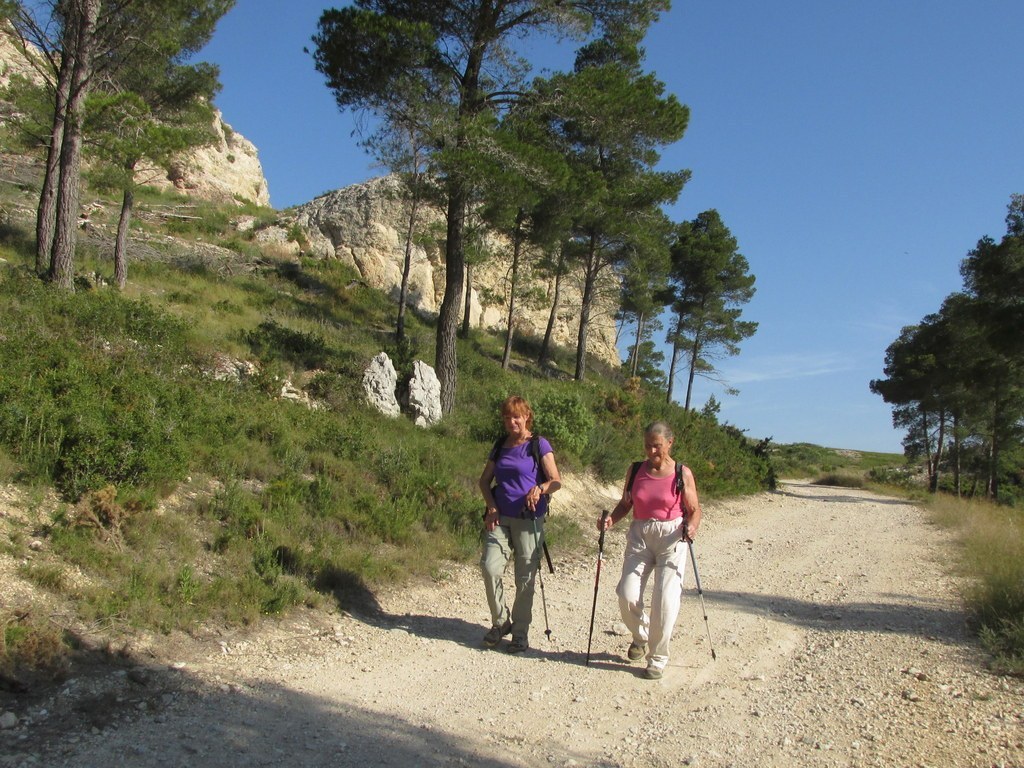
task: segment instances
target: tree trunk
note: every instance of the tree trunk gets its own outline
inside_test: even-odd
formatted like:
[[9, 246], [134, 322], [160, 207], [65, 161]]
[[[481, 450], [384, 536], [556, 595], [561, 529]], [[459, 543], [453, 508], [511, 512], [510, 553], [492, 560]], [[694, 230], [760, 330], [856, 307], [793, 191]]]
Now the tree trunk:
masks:
[[[73, 56], [65, 55], [61, 59], [58, 71], [54, 97], [54, 112], [36, 220], [36, 249], [35, 270], [38, 275], [43, 275], [49, 267], [53, 241], [56, 212], [56, 193], [59, 182], [60, 170], [60, 159], [63, 141], [68, 98], [70, 93]], [[75, 37], [75, 26], [69, 18], [62, 34], [62, 49], [67, 50], [73, 48]]]
[[630, 376], [635, 378], [637, 375], [639, 355], [639, 350], [643, 332], [644, 319], [644, 315], [641, 311], [637, 317], [637, 325], [634, 344], [631, 359]]
[[592, 235], [587, 259], [583, 293], [581, 305], [576, 357], [575, 381], [581, 382], [585, 380], [587, 339], [590, 313], [593, 301], [597, 276], [597, 263], [596, 241]]
[[962, 497], [961, 456], [961, 442], [959, 424], [959, 417], [954, 414], [953, 421], [953, 461], [954, 483], [955, 493], [958, 498]]
[[686, 393], [684, 405], [684, 410], [690, 410], [692, 393], [696, 370], [698, 357], [701, 350], [700, 334], [696, 331], [693, 343], [690, 350], [690, 360]]
[[923, 403], [920, 406], [922, 440], [926, 454], [926, 467], [930, 479], [932, 470], [932, 453], [928, 427], [927, 411]]
[[464, 220], [468, 196], [460, 181], [452, 181], [450, 185], [447, 210], [447, 229], [445, 291], [439, 310], [436, 338], [435, 366], [441, 390], [441, 406], [443, 415], [451, 414], [454, 410], [457, 380], [457, 337], [459, 313], [464, 285], [465, 260], [463, 248]]
[[560, 300], [561, 283], [564, 263], [564, 253], [560, 250], [556, 269], [555, 282], [550, 312], [538, 360], [538, 364], [542, 367], [548, 363], [550, 358], [550, 347], [553, 334], [553, 327], [557, 318], [557, 313], [559, 308]]
[[83, 111], [91, 75], [93, 48], [95, 44], [95, 29], [100, 9], [100, 0], [77, 0], [72, 11], [78, 20], [76, 24], [75, 46], [71, 54], [74, 58], [60, 157], [60, 171], [56, 203], [56, 220], [50, 263], [49, 279], [57, 286], [68, 291], [73, 290], [73, 273], [79, 211]]
[[469, 337], [470, 329], [472, 298], [472, 265], [467, 263], [465, 267], [466, 274], [465, 279], [464, 298], [460, 336], [461, 338], [465, 339]]
[[127, 265], [127, 250], [128, 232], [134, 201], [134, 190], [130, 188], [124, 190], [122, 205], [119, 218], [115, 242], [114, 257], [114, 263], [115, 281], [118, 289], [123, 291], [126, 285], [128, 272]]
[[1004, 400], [1002, 396], [1003, 388], [1001, 379], [996, 382], [993, 412], [991, 455], [989, 466], [989, 475], [990, 497], [995, 501], [999, 501], [999, 463], [1001, 454], [1004, 412], [1003, 408]]
[[518, 271], [522, 242], [521, 230], [522, 226], [521, 214], [517, 219], [516, 230], [513, 237], [513, 255], [510, 279], [510, 293], [507, 317], [507, 329], [502, 361], [502, 370], [508, 370], [510, 361], [514, 332], [514, 326], [516, 295]]
[[396, 324], [396, 339], [399, 343], [404, 340], [405, 332], [404, 328], [406, 308], [408, 297], [408, 285], [411, 268], [411, 261], [413, 242], [413, 238], [418, 211], [418, 197], [415, 192], [410, 202], [410, 210], [407, 230], [405, 250]]
[[672, 338], [672, 354], [668, 372], [668, 381], [666, 395], [666, 404], [672, 403], [672, 395], [674, 387], [674, 381], [679, 352], [678, 338], [681, 331], [682, 319], [681, 315], [677, 315], [677, 319], [676, 330]]
[[935, 450], [930, 468], [929, 479], [929, 490], [933, 493], [938, 492], [940, 467], [943, 453], [945, 437], [945, 426], [946, 420], [944, 411], [940, 411], [939, 416], [939, 422]]

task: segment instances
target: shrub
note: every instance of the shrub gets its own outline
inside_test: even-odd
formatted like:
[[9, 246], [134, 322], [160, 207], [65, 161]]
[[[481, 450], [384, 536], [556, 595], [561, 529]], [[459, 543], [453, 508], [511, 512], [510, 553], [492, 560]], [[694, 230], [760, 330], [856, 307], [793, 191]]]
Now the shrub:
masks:
[[69, 668], [71, 649], [62, 632], [55, 624], [36, 616], [29, 609], [15, 610], [6, 609], [0, 612], [0, 671], [13, 679], [17, 679], [21, 670], [41, 672], [57, 678]]
[[311, 369], [327, 367], [331, 356], [324, 338], [322, 334], [292, 330], [272, 320], [262, 322], [257, 328], [244, 334], [245, 340], [256, 355], [262, 359], [276, 359], [285, 361], [301, 368]]
[[850, 488], [864, 488], [864, 476], [848, 472], [835, 472], [822, 475], [813, 480], [813, 484]]
[[196, 404], [188, 389], [181, 386], [178, 369], [184, 359], [184, 329], [181, 323], [146, 305], [111, 296], [84, 295], [75, 297], [40, 292], [9, 277], [0, 292], [24, 298], [23, 290], [35, 299], [0, 341], [0, 365], [6, 373], [0, 383], [0, 441], [33, 478], [50, 480], [71, 499], [107, 484], [156, 485], [175, 482], [185, 470]]
[[595, 424], [594, 416], [579, 396], [571, 393], [552, 392], [541, 396], [534, 408], [537, 418], [536, 430], [545, 435], [559, 451], [581, 456], [589, 441], [591, 432]]

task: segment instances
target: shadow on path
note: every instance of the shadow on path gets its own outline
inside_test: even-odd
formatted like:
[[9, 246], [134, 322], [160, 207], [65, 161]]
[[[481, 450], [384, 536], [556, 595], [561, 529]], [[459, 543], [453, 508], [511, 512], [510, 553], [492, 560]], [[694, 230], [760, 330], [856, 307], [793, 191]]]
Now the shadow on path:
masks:
[[962, 643], [969, 638], [963, 613], [949, 607], [937, 600], [925, 600], [909, 595], [884, 595], [889, 602], [876, 603], [867, 602], [825, 603], [803, 600], [789, 596], [741, 592], [730, 592], [710, 594], [705, 593], [709, 616], [713, 616], [714, 606], [722, 606], [807, 628], [822, 631], [887, 632], [933, 638], [950, 643]]
[[[470, 765], [485, 768], [509, 768], [514, 764], [486, 754], [452, 734], [366, 708], [343, 705], [275, 685], [263, 685], [256, 689], [230, 692], [208, 687], [171, 698], [171, 705], [109, 723], [110, 727], [84, 725], [84, 732], [67, 732], [42, 744], [38, 741], [10, 751], [8, 755], [36, 754], [51, 768], [92, 768], [97, 765], [123, 765], [138, 768], [162, 768], [166, 766], [205, 766], [220, 768], [264, 766], [286, 766], [293, 768], [360, 766]], [[564, 754], [565, 760], [581, 757]]]
[[832, 486], [822, 486], [806, 484], [785, 483], [776, 490], [774, 494], [796, 499], [828, 504], [864, 504], [900, 506], [914, 506], [909, 501], [875, 495], [867, 496], [816, 494], [811, 494], [803, 492], [795, 492], [786, 490], [786, 486], [793, 486], [806, 489], [817, 488], [836, 488]]

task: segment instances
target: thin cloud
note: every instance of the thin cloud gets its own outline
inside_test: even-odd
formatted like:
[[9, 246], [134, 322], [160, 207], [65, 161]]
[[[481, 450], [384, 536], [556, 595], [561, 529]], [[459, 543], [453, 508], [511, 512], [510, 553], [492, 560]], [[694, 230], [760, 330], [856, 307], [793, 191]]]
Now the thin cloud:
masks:
[[730, 384], [737, 385], [760, 382], [791, 380], [851, 371], [857, 368], [850, 359], [831, 352], [819, 354], [785, 354], [744, 361], [748, 364], [744, 368], [722, 371]]

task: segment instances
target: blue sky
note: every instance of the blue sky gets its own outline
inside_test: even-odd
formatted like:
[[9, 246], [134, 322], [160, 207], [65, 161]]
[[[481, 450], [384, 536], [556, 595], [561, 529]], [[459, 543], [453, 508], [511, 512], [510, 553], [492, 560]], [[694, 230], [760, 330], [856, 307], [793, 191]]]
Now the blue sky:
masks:
[[[723, 381], [740, 392], [727, 396], [720, 383], [697, 381], [693, 402], [699, 406], [712, 394], [722, 403], [720, 417], [756, 438], [772, 436], [776, 443], [811, 442], [836, 448], [899, 452], [902, 434], [892, 428], [890, 407], [867, 389], [869, 380], [881, 377], [885, 350], [905, 325], [916, 323], [962, 286], [958, 264], [983, 236], [1002, 237], [1010, 194], [1024, 192], [1024, 102], [1020, 98], [1020, 76], [1024, 69], [1024, 4], [1018, 0], [863, 0], [857, 3], [804, 0], [675, 2], [646, 38], [647, 65], [692, 112], [684, 139], [662, 152], [662, 168], [692, 170], [692, 178], [668, 214], [678, 222], [717, 208], [757, 278], [757, 293], [742, 317], [759, 322], [758, 334], [744, 342], [739, 356], [717, 361]], [[219, 64], [223, 89], [215, 101], [230, 124], [257, 145], [275, 207], [290, 206], [378, 174], [352, 136], [354, 117], [339, 112], [304, 46], [309, 46], [322, 10], [332, 4], [317, 0], [239, 0], [199, 58]]]

